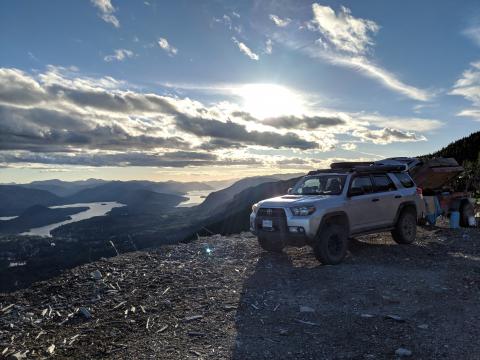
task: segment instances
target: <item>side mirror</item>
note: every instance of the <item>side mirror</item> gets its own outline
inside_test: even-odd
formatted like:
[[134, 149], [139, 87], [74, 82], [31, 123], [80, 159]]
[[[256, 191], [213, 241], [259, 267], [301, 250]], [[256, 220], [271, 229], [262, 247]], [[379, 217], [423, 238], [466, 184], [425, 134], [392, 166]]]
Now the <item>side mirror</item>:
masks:
[[293, 189], [294, 188], [288, 188], [287, 193], [290, 194], [292, 193]]
[[350, 189], [348, 194], [350, 197], [362, 195], [365, 193], [363, 189], [364, 188], [358, 187], [354, 187]]

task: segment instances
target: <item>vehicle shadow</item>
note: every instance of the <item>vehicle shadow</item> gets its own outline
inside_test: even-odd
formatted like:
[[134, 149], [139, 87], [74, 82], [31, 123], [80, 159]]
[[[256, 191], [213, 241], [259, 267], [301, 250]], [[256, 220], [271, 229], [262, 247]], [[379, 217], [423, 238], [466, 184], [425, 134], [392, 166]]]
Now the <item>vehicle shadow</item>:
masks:
[[[403, 247], [387, 240], [373, 238], [352, 239], [347, 260], [338, 266], [323, 266], [318, 263], [309, 249], [289, 249], [285, 254], [274, 254], [262, 252], [254, 269], [244, 283], [235, 319], [235, 325], [237, 334], [232, 355], [232, 359], [340, 359], [395, 358], [395, 350], [400, 347], [408, 347], [420, 358], [431, 358], [436, 356], [454, 358], [471, 358], [472, 345], [464, 334], [464, 320], [473, 316], [480, 316], [480, 310], [473, 299], [479, 295], [479, 289], [465, 288], [465, 273], [452, 273], [451, 269], [462, 268], [469, 273], [480, 270], [480, 262], [472, 259], [455, 257], [450, 250], [459, 248], [455, 244], [432, 241]], [[470, 325], [472, 334], [480, 335], [480, 326]], [[429, 332], [417, 327], [422, 324], [429, 324]], [[386, 317], [392, 314], [398, 316], [397, 320]], [[479, 251], [468, 247], [467, 252]]]

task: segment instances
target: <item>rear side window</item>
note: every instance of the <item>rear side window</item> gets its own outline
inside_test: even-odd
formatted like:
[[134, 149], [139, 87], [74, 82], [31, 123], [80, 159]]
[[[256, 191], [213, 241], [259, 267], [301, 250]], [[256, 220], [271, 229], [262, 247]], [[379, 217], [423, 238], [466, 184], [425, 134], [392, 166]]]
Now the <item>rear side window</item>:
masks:
[[370, 176], [358, 176], [353, 179], [351, 184], [351, 188], [362, 188], [365, 194], [366, 193], [372, 193], [373, 191], [373, 186], [371, 181]]
[[394, 174], [401, 184], [406, 188], [410, 188], [415, 186], [415, 185], [413, 181], [407, 173], [396, 173]]
[[384, 192], [395, 191], [396, 189], [395, 185], [394, 184], [390, 178], [386, 175], [374, 175], [374, 180], [375, 188], [376, 192]]

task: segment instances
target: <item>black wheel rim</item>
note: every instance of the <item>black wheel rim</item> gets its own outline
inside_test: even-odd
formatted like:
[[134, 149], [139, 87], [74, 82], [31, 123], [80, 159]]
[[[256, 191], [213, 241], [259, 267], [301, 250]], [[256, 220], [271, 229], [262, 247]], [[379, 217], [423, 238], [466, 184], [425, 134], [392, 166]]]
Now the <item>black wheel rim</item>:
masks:
[[342, 251], [343, 243], [341, 239], [338, 235], [331, 235], [328, 240], [327, 245], [329, 254], [332, 256], [336, 257], [340, 255]]

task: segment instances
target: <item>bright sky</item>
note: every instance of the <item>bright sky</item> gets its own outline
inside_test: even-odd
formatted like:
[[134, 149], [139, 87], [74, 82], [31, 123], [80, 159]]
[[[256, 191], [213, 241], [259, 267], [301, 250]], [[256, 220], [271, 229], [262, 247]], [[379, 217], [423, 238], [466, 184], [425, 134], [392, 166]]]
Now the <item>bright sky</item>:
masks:
[[118, 0], [36, 1], [0, 1], [0, 182], [21, 182], [52, 178], [70, 180], [86, 178], [172, 180], [211, 180], [285, 172], [296, 172], [324, 166], [335, 159], [376, 159], [393, 156], [419, 155], [431, 152], [480, 128], [480, 5], [478, 1], [403, 0], [399, 1], [328, 1], [316, 2], [291, 0], [247, 1], [122, 1]]

